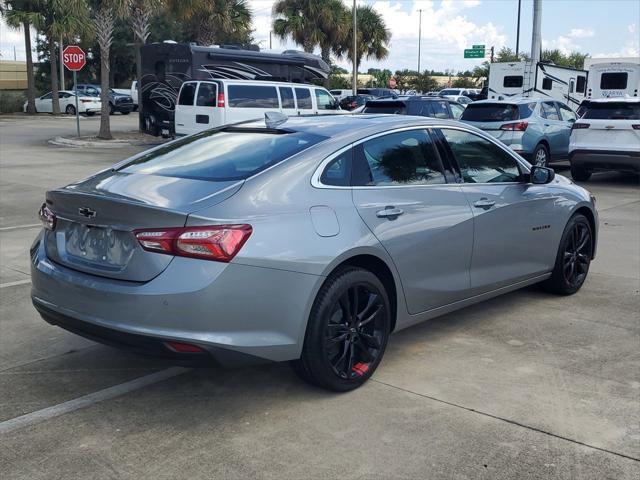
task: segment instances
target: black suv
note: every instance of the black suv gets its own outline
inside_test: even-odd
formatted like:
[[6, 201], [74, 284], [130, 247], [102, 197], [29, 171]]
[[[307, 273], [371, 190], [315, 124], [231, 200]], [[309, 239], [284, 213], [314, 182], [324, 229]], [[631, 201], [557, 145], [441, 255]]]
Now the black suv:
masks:
[[459, 119], [464, 111], [464, 106], [457, 102], [449, 99], [430, 96], [400, 96], [396, 98], [380, 99], [367, 101], [362, 113], [381, 113], [423, 116], [435, 118], [455, 119]]
[[[134, 108], [133, 100], [130, 95], [122, 94], [116, 92], [112, 89], [109, 89], [109, 106], [111, 116], [116, 112], [119, 112], [125, 115], [129, 114]], [[100, 96], [101, 89], [100, 85], [88, 84], [78, 84], [77, 87], [78, 93], [89, 96]]]

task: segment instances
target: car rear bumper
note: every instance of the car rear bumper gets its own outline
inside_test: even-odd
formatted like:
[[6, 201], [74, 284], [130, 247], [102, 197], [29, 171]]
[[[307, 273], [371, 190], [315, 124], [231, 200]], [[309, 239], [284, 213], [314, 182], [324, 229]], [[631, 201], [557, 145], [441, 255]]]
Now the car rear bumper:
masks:
[[36, 242], [31, 250], [32, 302], [46, 321], [100, 342], [157, 355], [172, 355], [164, 342], [173, 341], [199, 346], [206, 351], [206, 355], [226, 365], [250, 356], [268, 360], [282, 361], [300, 358], [307, 320], [313, 299], [324, 278], [319, 276], [281, 270], [176, 257], [162, 273], [149, 282], [132, 282], [105, 278], [80, 272], [57, 264], [49, 259], [41, 242]]
[[114, 106], [114, 110], [121, 113], [124, 112], [129, 112], [133, 111], [134, 106], [131, 102], [130, 104], [115, 104]]
[[569, 159], [571, 165], [583, 167], [593, 170], [615, 170], [640, 172], [640, 152], [627, 151], [578, 149], [570, 152]]

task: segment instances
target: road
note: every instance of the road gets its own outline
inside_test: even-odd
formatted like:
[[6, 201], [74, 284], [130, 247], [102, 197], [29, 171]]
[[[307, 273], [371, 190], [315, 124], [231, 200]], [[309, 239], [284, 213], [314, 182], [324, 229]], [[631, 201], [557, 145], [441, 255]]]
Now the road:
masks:
[[[640, 190], [637, 178], [613, 174], [595, 175], [586, 185], [598, 198], [601, 234], [598, 254], [583, 290], [571, 297], [556, 297], [530, 287], [394, 334], [379, 370], [363, 388], [347, 394], [332, 394], [301, 383], [283, 363], [240, 369], [177, 369], [163, 361], [138, 356], [99, 345], [44, 323], [29, 303], [29, 247], [38, 230], [36, 213], [46, 190], [76, 180], [138, 151], [135, 147], [116, 149], [60, 148], [48, 144], [46, 139], [74, 131], [72, 119], [0, 117], [0, 477], [8, 479], [82, 478], [101, 479], [177, 478], [344, 479], [513, 479], [638, 479], [640, 472]], [[135, 129], [136, 118], [112, 116], [115, 130]], [[82, 120], [83, 131], [97, 131], [98, 119]]]

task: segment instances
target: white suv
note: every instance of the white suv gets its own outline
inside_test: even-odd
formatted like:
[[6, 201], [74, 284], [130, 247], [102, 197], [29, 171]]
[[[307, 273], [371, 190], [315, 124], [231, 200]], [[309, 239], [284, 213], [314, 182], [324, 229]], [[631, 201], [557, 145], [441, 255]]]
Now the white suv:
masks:
[[640, 172], [640, 98], [605, 98], [584, 101], [578, 109], [579, 119], [573, 124], [570, 138], [569, 151], [572, 178], [579, 181], [587, 181], [595, 170], [607, 170]]

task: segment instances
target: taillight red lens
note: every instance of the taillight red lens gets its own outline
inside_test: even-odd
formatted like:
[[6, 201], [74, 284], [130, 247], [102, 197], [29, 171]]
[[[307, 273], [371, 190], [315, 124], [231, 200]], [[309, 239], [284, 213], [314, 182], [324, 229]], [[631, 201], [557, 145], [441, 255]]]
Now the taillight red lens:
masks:
[[225, 107], [225, 97], [224, 93], [220, 92], [222, 93], [218, 93], [217, 100], [217, 106], [220, 107]]
[[640, 124], [632, 124], [632, 128], [635, 130], [640, 130]]
[[528, 122], [524, 121], [526, 122], [520, 122], [505, 124], [500, 127], [501, 130], [520, 131], [524, 131], [526, 130], [528, 126]]
[[55, 229], [57, 221], [56, 215], [50, 210], [46, 203], [43, 203], [40, 208], [38, 214], [40, 220], [44, 228], [51, 231]]
[[241, 225], [222, 225], [176, 228], [144, 230], [133, 231], [142, 248], [148, 251], [178, 256], [190, 257], [225, 262], [231, 261], [251, 235], [253, 228], [249, 225], [243, 224]]
[[590, 126], [590, 124], [584, 123], [579, 123], [575, 122], [577, 123], [573, 123], [571, 128], [572, 130], [583, 129], [588, 129]]

